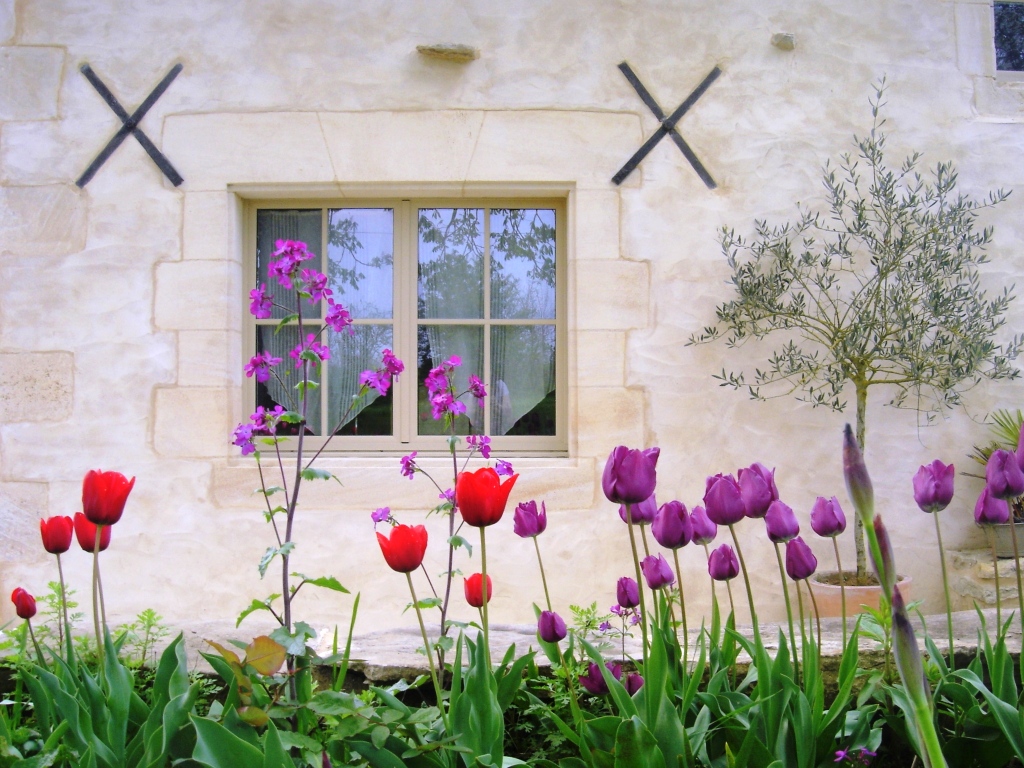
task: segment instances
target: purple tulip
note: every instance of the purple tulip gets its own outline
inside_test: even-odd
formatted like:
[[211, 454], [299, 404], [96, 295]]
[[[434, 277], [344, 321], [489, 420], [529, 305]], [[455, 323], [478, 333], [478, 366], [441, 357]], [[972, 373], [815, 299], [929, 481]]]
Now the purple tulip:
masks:
[[632, 578], [628, 577], [623, 577], [618, 580], [616, 589], [618, 604], [621, 608], [630, 608], [637, 607], [640, 603], [638, 583]]
[[623, 682], [625, 689], [630, 696], [633, 696], [644, 684], [644, 680], [642, 676], [635, 672], [629, 672], [626, 676]]
[[727, 544], [723, 544], [711, 552], [708, 563], [709, 576], [716, 581], [727, 581], [737, 576], [740, 569], [737, 557], [731, 546]]
[[707, 515], [710, 519], [718, 525], [727, 526], [736, 524], [746, 516], [745, 507], [739, 485], [732, 475], [718, 475], [707, 478], [705, 494], [703, 498]]
[[898, 587], [893, 587], [891, 603], [892, 611], [892, 630], [893, 648], [896, 664], [906, 690], [914, 704], [922, 704], [931, 701], [931, 692], [924, 670], [920, 651], [913, 628], [907, 613], [905, 602]]
[[787, 574], [796, 582], [807, 578], [815, 572], [817, 565], [817, 560], [810, 548], [801, 537], [797, 536], [786, 543], [786, 558], [785, 565]]
[[564, 620], [556, 613], [551, 611], [542, 611], [538, 621], [538, 634], [543, 641], [550, 643], [557, 643], [566, 637], [567, 631]]
[[1011, 499], [1024, 494], [1024, 473], [1018, 463], [1015, 455], [1004, 449], [1000, 449], [992, 452], [986, 466], [986, 481], [992, 495], [998, 499]]
[[619, 506], [619, 515], [623, 522], [627, 522], [631, 519], [632, 523], [638, 525], [646, 525], [652, 523], [657, 513], [658, 509], [657, 502], [653, 494], [642, 502], [631, 504], [628, 518], [625, 504]]
[[779, 494], [774, 479], [775, 469], [769, 470], [761, 464], [756, 462], [749, 467], [738, 470], [738, 480], [745, 509], [746, 516], [752, 518], [763, 518], [772, 502], [779, 499]]
[[[603, 677], [600, 667], [595, 663], [589, 663], [588, 674], [579, 676], [579, 682], [587, 691], [596, 696], [607, 695], [609, 691], [608, 687]], [[621, 665], [609, 662], [604, 665], [616, 680], [621, 680]]]
[[656, 483], [656, 465], [660, 452], [659, 448], [644, 450], [629, 449], [624, 446], [617, 446], [611, 453], [604, 469], [602, 480], [603, 491], [610, 502], [621, 504], [636, 504], [645, 500], [653, 495]]
[[677, 549], [686, 545], [691, 541], [693, 534], [692, 526], [685, 505], [678, 501], [670, 501], [660, 507], [655, 517], [652, 527], [652, 534], [660, 545], [668, 549]]
[[1015, 454], [1018, 464], [1022, 471], [1024, 471], [1024, 422], [1022, 424], [1019, 436], [1017, 448]]
[[954, 487], [954, 465], [944, 465], [940, 460], [935, 460], [930, 464], [921, 466], [913, 479], [914, 498], [920, 509], [925, 512], [932, 513], [940, 511], [948, 505], [953, 497]]
[[707, 515], [705, 508], [701, 506], [695, 506], [690, 514], [690, 520], [692, 528], [692, 542], [696, 544], [703, 545], [707, 544], [713, 541], [717, 535], [717, 526]]
[[651, 590], [671, 585], [675, 582], [675, 576], [669, 564], [665, 559], [663, 555], [659, 554], [656, 556], [646, 556], [641, 563], [641, 568], [646, 582]]
[[767, 535], [772, 542], [779, 544], [787, 542], [799, 535], [800, 529], [799, 524], [792, 509], [784, 503], [778, 500], [771, 503], [765, 517]]
[[532, 500], [518, 504], [514, 513], [514, 533], [523, 538], [534, 538], [545, 531], [547, 522], [545, 505], [542, 501], [538, 512], [537, 502]]
[[870, 525], [874, 514], [873, 493], [873, 488], [863, 456], [862, 452], [849, 424], [846, 424], [844, 430], [843, 458], [844, 476], [848, 492], [854, 504], [855, 509], [865, 525]]
[[1010, 510], [1006, 500], [999, 499], [992, 495], [987, 485], [983, 490], [976, 504], [974, 512], [975, 522], [980, 525], [1006, 524], [1010, 519]]
[[811, 518], [811, 526], [815, 533], [823, 537], [834, 537], [844, 532], [846, 527], [846, 519], [843, 511], [836, 497], [829, 499], [819, 496], [812, 507]]

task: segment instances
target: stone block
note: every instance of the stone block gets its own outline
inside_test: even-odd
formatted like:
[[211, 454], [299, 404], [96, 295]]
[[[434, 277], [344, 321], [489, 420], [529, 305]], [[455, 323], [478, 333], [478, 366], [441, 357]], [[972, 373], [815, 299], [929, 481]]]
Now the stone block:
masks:
[[74, 356], [69, 352], [24, 352], [0, 355], [0, 423], [59, 421], [66, 419], [71, 413], [73, 404], [74, 376]]
[[239, 384], [242, 367], [242, 362], [239, 355], [232, 355], [233, 351], [240, 348], [240, 339], [237, 334], [225, 331], [183, 331], [178, 332], [178, 385], [186, 387], [225, 387]]
[[649, 281], [649, 271], [646, 264], [621, 261], [594, 261], [575, 268], [576, 286], [575, 303], [576, 327], [581, 330], [621, 330], [646, 327], [648, 323]]
[[174, 387], [157, 389], [155, 395], [153, 425], [153, 442], [155, 451], [162, 456], [193, 458], [226, 456], [230, 445], [230, 408], [229, 397], [235, 391], [220, 388]]
[[42, 120], [55, 118], [58, 113], [58, 94], [64, 59], [64, 50], [54, 47], [0, 47], [0, 120]]
[[155, 324], [162, 329], [198, 330], [222, 330], [238, 327], [241, 320], [240, 267], [226, 262], [202, 261], [184, 261], [159, 264], [157, 268], [154, 318]]
[[[47, 487], [45, 483], [5, 482], [0, 484], [0, 557], [6, 561], [14, 558], [35, 557], [40, 550], [38, 545], [39, 537], [38, 519], [48, 517]], [[2, 594], [9, 595], [9, 589]]]
[[226, 192], [192, 192], [185, 195], [182, 243], [182, 257], [186, 259], [239, 261], [241, 254], [230, 248], [229, 234], [230, 230], [228, 196]]
[[645, 399], [642, 390], [610, 387], [588, 387], [577, 389], [577, 423], [572, 431], [577, 437], [578, 444], [585, 447], [586, 454], [602, 461], [616, 445], [639, 446], [646, 444]]
[[72, 185], [0, 188], [0, 255], [22, 257], [69, 254], [81, 250], [85, 245], [87, 218], [85, 199]]
[[15, 0], [0, 0], [0, 44], [9, 42], [14, 37], [16, 30], [16, 17]]
[[594, 260], [614, 260], [620, 257], [620, 201], [617, 191], [601, 190], [580, 190], [575, 193], [575, 218], [573, 223], [575, 248], [572, 257], [579, 262], [588, 262]]
[[327, 182], [335, 178], [327, 148], [317, 115], [308, 113], [233, 114], [173, 115], [166, 118], [163, 147], [185, 180], [183, 187], [186, 191], [223, 191], [228, 184], [261, 183], [277, 184]]
[[626, 333], [621, 331], [581, 331], [575, 333], [575, 365], [573, 369], [578, 387], [621, 387], [625, 385], [625, 373]]
[[957, 2], [953, 6], [956, 30], [956, 51], [958, 68], [964, 75], [977, 76], [989, 75], [995, 70], [994, 49], [992, 45], [993, 27], [993, 13], [991, 3], [980, 4]]

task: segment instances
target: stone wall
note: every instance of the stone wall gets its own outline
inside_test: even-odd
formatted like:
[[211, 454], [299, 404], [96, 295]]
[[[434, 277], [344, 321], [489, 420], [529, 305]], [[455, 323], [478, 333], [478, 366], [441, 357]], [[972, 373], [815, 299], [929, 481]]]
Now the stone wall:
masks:
[[[78, 511], [82, 474], [100, 466], [139, 478], [104, 561], [108, 610], [117, 621], [152, 606], [175, 624], [230, 615], [274, 588], [260, 583], [255, 564], [272, 539], [251, 493], [258, 483], [255, 467], [228, 444], [242, 411], [243, 282], [240, 214], [245, 199], [288, 192], [331, 195], [354, 189], [542, 189], [569, 197], [569, 456], [516, 460], [522, 476], [512, 500], [546, 499], [551, 526], [541, 541], [556, 605], [614, 602], [614, 580], [632, 569], [624, 529], [599, 489], [603, 460], [614, 445], [661, 445], [659, 498], [698, 503], [707, 475], [760, 461], [778, 468], [778, 486], [805, 525], [815, 495], [844, 497], [839, 450], [844, 415], [812, 409], [789, 398], [758, 404], [718, 387], [711, 374], [754, 358], [719, 345], [686, 347], [687, 337], [712, 321], [729, 272], [715, 240], [722, 225], [750, 232], [755, 218], [793, 218], [795, 202], [818, 203], [821, 165], [870, 127], [870, 83], [887, 74], [891, 158], [922, 149], [926, 163], [955, 160], [964, 191], [976, 195], [1024, 181], [1021, 83], [992, 72], [990, 6], [984, 2], [612, 2], [516, 3], [304, 2], [167, 3], [0, 0], [0, 595], [20, 584], [39, 593], [55, 572], [37, 546], [36, 518]], [[369, 511], [387, 504], [406, 522], [426, 521], [434, 539], [427, 569], [441, 571], [441, 522], [424, 516], [437, 494], [423, 481], [399, 478], [396, 457], [354, 456], [324, 461], [346, 484], [310, 486], [298, 521], [296, 570], [332, 574], [362, 596], [362, 629], [408, 623], [404, 580], [385, 569], [369, 525]], [[960, 465], [986, 429], [975, 420], [994, 407], [1021, 407], [1020, 383], [983, 386], [969, 396], [970, 413], [954, 412], [936, 426], [920, 427], [915, 415], [870, 404], [867, 453], [900, 562], [929, 610], [943, 607], [932, 521], [913, 507], [909, 480], [918, 465], [937, 457]], [[174, 188], [130, 137], [82, 190], [74, 183], [120, 124], [78, 69], [87, 62], [130, 112], [177, 61], [185, 68], [140, 124], [186, 180]], [[724, 73], [684, 118], [679, 129], [719, 184], [709, 191], [674, 145], [663, 140], [620, 188], [609, 179], [658, 125], [616, 67], [626, 59], [666, 111], [673, 110], [716, 64]], [[527, 623], [542, 594], [531, 547], [502, 524], [489, 568], [497, 584], [492, 620]], [[981, 220], [996, 229], [984, 283], [996, 290], [1024, 272], [1018, 238], [1024, 199], [1019, 193]], [[773, 553], [754, 523], [740, 528], [764, 619], [782, 615]], [[943, 515], [947, 547], [980, 545], [970, 514], [980, 484], [961, 476], [955, 504]], [[347, 622], [351, 598], [308, 591], [296, 611], [318, 627]], [[695, 615], [710, 605], [702, 552], [684, 551], [688, 601]], [[450, 41], [474, 45], [481, 58], [462, 64], [423, 57], [415, 46]], [[84, 603], [90, 564], [82, 553], [69, 553], [66, 573]], [[1024, 304], [1017, 302], [1006, 327], [1024, 328]], [[770, 44], [779, 31], [795, 35], [793, 51]], [[823, 563], [832, 562], [828, 542], [811, 541]], [[842, 555], [852, 562], [852, 537], [846, 535]]]

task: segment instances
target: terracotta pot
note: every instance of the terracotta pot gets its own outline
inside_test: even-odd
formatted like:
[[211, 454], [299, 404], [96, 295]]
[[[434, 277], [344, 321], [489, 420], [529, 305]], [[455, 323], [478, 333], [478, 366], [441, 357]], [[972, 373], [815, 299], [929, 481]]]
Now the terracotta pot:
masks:
[[[842, 591], [839, 584], [827, 584], [816, 580], [817, 573], [808, 579], [821, 617], [842, 617]], [[881, 586], [876, 585], [856, 587], [850, 586], [845, 587], [847, 611], [847, 617], [854, 616], [863, 611], [865, 605], [875, 610], [879, 607], [881, 592]], [[911, 576], [900, 576], [897, 583], [906, 603], [911, 600], [910, 594]]]

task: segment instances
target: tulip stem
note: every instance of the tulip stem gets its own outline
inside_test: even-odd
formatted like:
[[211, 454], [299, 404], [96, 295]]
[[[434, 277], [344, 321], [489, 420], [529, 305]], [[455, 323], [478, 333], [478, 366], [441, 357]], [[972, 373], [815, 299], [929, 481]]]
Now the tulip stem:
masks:
[[1018, 600], [1019, 604], [1019, 618], [1022, 628], [1022, 633], [1024, 633], [1024, 589], [1022, 589], [1022, 579], [1020, 569], [1020, 556], [1018, 546], [1018, 541], [1016, 531], [1016, 526], [1011, 507], [1011, 513], [1009, 523], [1014, 552], [1014, 568], [1016, 576]]
[[682, 624], [683, 636], [683, 669], [688, 672], [688, 632], [684, 593], [682, 576], [678, 554], [678, 549], [673, 549], [673, 553], [679, 590], [680, 602], [680, 612]]
[[785, 570], [779, 545], [777, 542], [773, 542], [777, 557], [778, 565], [782, 582], [788, 621], [790, 636], [790, 643], [794, 662], [795, 676], [795, 682], [799, 686], [799, 666], [796, 647], [795, 633], [790, 595], [788, 591], [787, 576]]
[[[940, 559], [947, 613], [948, 646], [949, 660], [949, 672], [955, 671], [955, 662], [954, 639], [952, 616], [951, 601], [944, 550], [941, 534], [938, 512], [933, 512], [940, 554]], [[1018, 572], [1018, 592], [1020, 588], [1020, 576]], [[1014, 536], [1014, 542], [1016, 546], [1016, 541]]]
[[26, 619], [26, 624], [37, 655], [38, 663], [43, 667], [48, 669], [48, 667], [40, 645], [39, 644], [34, 633], [30, 620]]
[[807, 643], [805, 630], [804, 607], [802, 597], [802, 593], [798, 587], [797, 591], [799, 615], [801, 632], [801, 654], [806, 669], [807, 660], [806, 657], [806, 647]]
[[997, 638], [1002, 630], [1001, 611], [1001, 593], [999, 576], [998, 559], [995, 546], [995, 541], [991, 526], [986, 526], [986, 532], [992, 553], [994, 569], [997, 622]]
[[426, 656], [436, 696], [438, 708], [446, 728], [446, 732], [450, 732], [447, 726], [447, 719], [445, 711], [441, 687], [438, 678], [422, 615], [411, 578], [411, 574], [407, 572], [406, 576], [419, 624], [424, 645], [425, 656]]
[[734, 620], [734, 626], [735, 624], [735, 607], [732, 590], [731, 589], [731, 580], [727, 578], [726, 582], [730, 605], [730, 614]]
[[537, 539], [537, 536], [532, 536], [534, 543], [538, 561], [548, 612], [553, 610], [541, 556]]
[[628, 502], [625, 506], [632, 553], [633, 557], [641, 611], [640, 615], [643, 645], [642, 647], [645, 672], [647, 667], [648, 645], [648, 639], [647, 618], [642, 577], [636, 543], [636, 538], [633, 528], [631, 506]]
[[60, 588], [60, 600], [63, 619], [63, 623], [58, 629], [58, 639], [62, 649], [64, 644], [63, 640], [65, 631], [68, 627], [67, 601], [65, 582], [63, 574], [61, 558], [59, 552], [56, 555], [58, 569]]
[[482, 614], [484, 634], [485, 654], [488, 670], [491, 668], [490, 655], [488, 601], [488, 584], [486, 550], [486, 537], [485, 539], [486, 526], [480, 526], [481, 554], [482, 580], [481, 592], [482, 590]]
[[[711, 579], [712, 593], [712, 600], [715, 610], [717, 610], [717, 598], [716, 583], [714, 579]], [[708, 562], [710, 562], [710, 550], [706, 541], [703, 545]]]
[[744, 580], [747, 593], [755, 643], [760, 644], [761, 640], [757, 618], [748, 574], [738, 538], [735, 532], [734, 524], [729, 524], [729, 528], [734, 541]]
[[[818, 654], [820, 657], [820, 652], [822, 640], [822, 632], [820, 619], [820, 615], [814, 594], [810, 586], [809, 579], [804, 579], [815, 616], [817, 631], [817, 644]], [[797, 591], [799, 592], [799, 587]]]
[[847, 616], [845, 594], [845, 576], [842, 567], [838, 545], [836, 540], [836, 536], [831, 536], [836, 557], [841, 594], [841, 604], [843, 643], [844, 653], [847, 643]]
[[646, 557], [650, 557], [650, 552], [647, 539], [645, 530], [646, 526], [640, 523], [640, 528], [644, 551]]
[[98, 560], [98, 556], [100, 549], [101, 535], [103, 526], [97, 524], [96, 529], [93, 553], [94, 554], [93, 565], [92, 593], [93, 605], [94, 624], [97, 646], [97, 655], [99, 659], [102, 655], [103, 651], [103, 643], [100, 631], [100, 605], [98, 595], [99, 569]]

